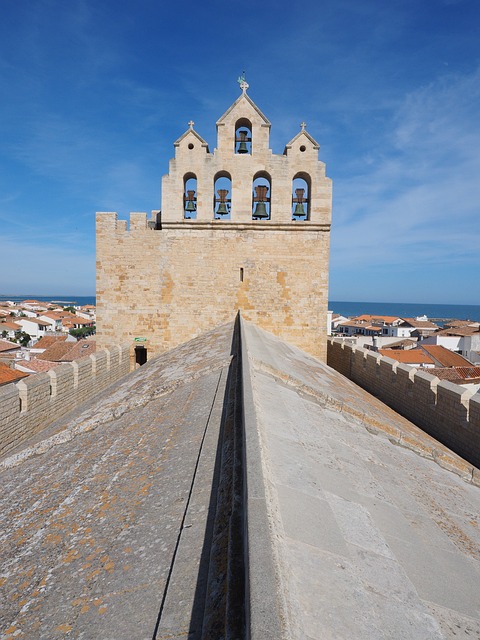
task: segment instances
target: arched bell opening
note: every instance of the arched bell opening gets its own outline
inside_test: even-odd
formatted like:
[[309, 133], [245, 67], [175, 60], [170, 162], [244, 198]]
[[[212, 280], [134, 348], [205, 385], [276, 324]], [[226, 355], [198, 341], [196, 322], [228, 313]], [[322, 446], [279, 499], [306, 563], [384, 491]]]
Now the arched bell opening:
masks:
[[230, 174], [226, 172], [221, 172], [215, 176], [214, 183], [214, 219], [231, 219], [231, 200], [232, 182]]
[[311, 182], [310, 177], [306, 174], [301, 173], [295, 176], [292, 182], [292, 220], [305, 221], [310, 219], [310, 202]]
[[248, 119], [242, 118], [235, 123], [235, 137], [234, 146], [235, 154], [252, 154], [252, 124]]
[[252, 219], [257, 220], [270, 220], [271, 216], [271, 181], [270, 176], [266, 173], [262, 172], [255, 175], [252, 186]]
[[184, 209], [184, 219], [196, 219], [197, 215], [197, 179], [194, 173], [189, 173], [184, 176], [183, 211]]

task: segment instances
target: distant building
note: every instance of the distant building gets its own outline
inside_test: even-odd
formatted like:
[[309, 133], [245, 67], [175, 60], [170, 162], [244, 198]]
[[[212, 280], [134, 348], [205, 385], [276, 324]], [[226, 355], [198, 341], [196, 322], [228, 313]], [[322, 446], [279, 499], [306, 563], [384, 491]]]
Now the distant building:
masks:
[[423, 344], [428, 345], [441, 345], [464, 356], [468, 361], [475, 364], [480, 363], [480, 331], [478, 327], [478, 323], [472, 325], [462, 325], [442, 329], [430, 337], [425, 340]]
[[439, 329], [438, 325], [423, 319], [418, 320], [411, 318], [404, 318], [389, 316], [363, 314], [359, 316], [338, 324], [337, 328], [339, 333], [352, 336], [357, 335], [399, 338], [406, 338], [413, 337], [421, 339], [426, 336], [430, 335]]
[[428, 369], [436, 367], [434, 359], [421, 349], [416, 348], [416, 349], [401, 350], [385, 349], [379, 349], [380, 355], [390, 358], [401, 363], [416, 367], [420, 367]]
[[51, 325], [47, 322], [36, 318], [24, 318], [20, 317], [15, 321], [19, 326], [19, 330], [23, 331], [30, 335], [31, 338], [38, 339], [44, 336], [49, 329]]

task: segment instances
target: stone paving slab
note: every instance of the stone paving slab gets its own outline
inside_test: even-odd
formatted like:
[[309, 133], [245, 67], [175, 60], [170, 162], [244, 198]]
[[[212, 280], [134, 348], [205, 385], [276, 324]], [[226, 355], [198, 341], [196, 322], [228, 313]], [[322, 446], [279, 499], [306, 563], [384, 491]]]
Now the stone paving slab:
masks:
[[222, 402], [224, 390], [219, 386], [230, 361], [232, 325], [227, 325], [145, 365], [115, 386], [109, 396], [85, 406], [48, 434], [47, 440], [33, 442], [0, 464], [0, 531], [1, 587], [0, 638], [38, 639], [75, 638], [103, 640], [152, 639], [192, 489], [196, 483], [196, 501], [189, 513], [188, 532], [197, 549], [191, 555], [186, 597], [175, 624], [188, 631], [195, 580], [204, 533], [212, 480], [212, 465], [204, 464], [200, 475], [195, 479], [195, 468], [204, 444], [203, 459], [214, 460], [218, 438], [219, 412], [210, 420], [217, 396]]
[[[448, 638], [480, 639], [480, 493], [468, 464], [326, 365], [243, 321], [243, 420], [245, 424], [248, 553], [246, 557], [251, 639], [256, 640], [383, 639], [428, 640]], [[94, 399], [0, 462], [0, 599], [0, 638], [111, 640], [193, 639], [200, 636], [211, 525], [220, 430], [230, 362], [233, 325], [226, 325], [157, 358], [112, 387], [101, 399]]]
[[[474, 486], [467, 463], [324, 364], [250, 324], [243, 321], [244, 357], [248, 359], [256, 424], [260, 444], [271, 539], [277, 561], [278, 584], [286, 606], [285, 638], [392, 640], [438, 640], [444, 638], [480, 639], [480, 487]], [[443, 459], [449, 459], [448, 469], [443, 468]], [[441, 452], [442, 461], [432, 453]]]

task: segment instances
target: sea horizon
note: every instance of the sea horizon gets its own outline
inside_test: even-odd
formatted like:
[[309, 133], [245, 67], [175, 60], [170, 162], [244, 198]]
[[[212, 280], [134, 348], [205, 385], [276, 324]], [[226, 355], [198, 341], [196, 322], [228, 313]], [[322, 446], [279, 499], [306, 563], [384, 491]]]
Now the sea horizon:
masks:
[[[385, 302], [341, 301], [329, 300], [329, 309], [334, 313], [348, 317], [354, 317], [362, 314], [377, 315], [384, 315], [411, 318], [426, 316], [430, 319], [452, 320], [450, 319], [480, 321], [480, 305], [466, 305], [441, 303], [437, 304], [427, 303]], [[96, 305], [96, 296], [64, 294], [41, 295], [35, 294], [0, 294], [0, 302], [9, 300], [15, 302], [20, 302], [27, 299], [34, 299], [44, 302], [54, 302], [65, 305], [72, 304], [80, 306], [89, 304]]]
[[329, 303], [329, 309], [335, 313], [347, 317], [354, 317], [362, 314], [394, 316], [404, 318], [417, 318], [425, 315], [430, 319], [449, 320], [456, 319], [461, 320], [480, 321], [480, 305], [473, 305], [418, 303], [390, 302], [369, 302], [335, 301], [331, 300]]

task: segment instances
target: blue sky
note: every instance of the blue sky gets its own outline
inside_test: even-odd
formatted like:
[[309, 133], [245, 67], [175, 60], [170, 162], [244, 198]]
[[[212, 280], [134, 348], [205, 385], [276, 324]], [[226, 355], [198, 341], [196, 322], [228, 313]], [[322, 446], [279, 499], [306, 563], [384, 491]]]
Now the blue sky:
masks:
[[160, 181], [173, 154], [173, 141], [185, 131], [190, 118], [212, 149], [216, 145], [215, 122], [240, 94], [236, 79], [245, 68], [251, 97], [271, 121], [271, 148], [279, 154], [305, 119], [308, 132], [321, 144], [320, 155], [334, 184], [334, 200], [330, 276], [330, 300], [480, 304], [480, 3], [476, 0], [380, 0], [232, 1], [92, 0], [0, 0], [0, 293], [91, 295], [95, 290], [95, 211], [117, 211], [125, 219], [130, 211], [149, 211], [160, 207]]

